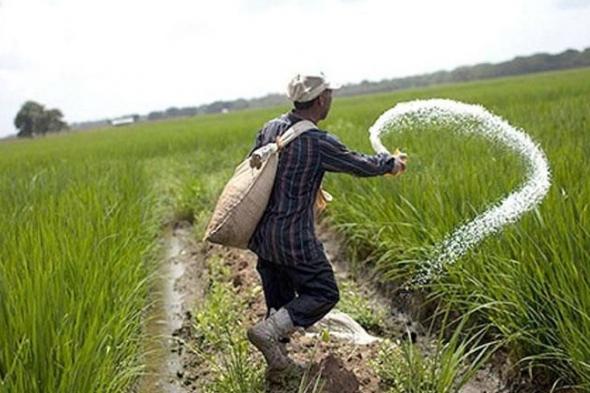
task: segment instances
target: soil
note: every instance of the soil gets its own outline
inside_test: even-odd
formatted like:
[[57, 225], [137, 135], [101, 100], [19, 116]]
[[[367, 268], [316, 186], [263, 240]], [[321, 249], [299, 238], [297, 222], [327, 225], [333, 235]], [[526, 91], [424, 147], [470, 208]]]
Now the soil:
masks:
[[[375, 358], [379, 349], [379, 343], [360, 346], [333, 339], [325, 342], [301, 330], [294, 333], [288, 346], [290, 356], [297, 362], [311, 368], [309, 379], [313, 381], [321, 369], [321, 377], [325, 382], [322, 392], [329, 393], [379, 392], [379, 380], [375, 373], [368, 365], [368, 360]], [[201, 250], [205, 253], [205, 259], [214, 256], [221, 256], [227, 265], [231, 268], [234, 286], [239, 292], [248, 290], [255, 286], [260, 286], [259, 278], [255, 268], [256, 260], [255, 255], [248, 251], [210, 245]], [[185, 351], [185, 364], [189, 363], [183, 373], [183, 385], [191, 387], [195, 386], [198, 380], [207, 378], [207, 371], [199, 367], [197, 358], [192, 358], [189, 352]], [[247, 325], [252, 325], [264, 318], [266, 311], [262, 292], [248, 307]], [[294, 391], [292, 386], [268, 383], [266, 391], [276, 393], [290, 393]], [[190, 324], [187, 320], [186, 326], [174, 333], [189, 343], [191, 338]]]
[[[164, 304], [167, 322], [160, 333], [162, 337], [173, 338], [164, 347], [167, 354], [152, 364], [139, 392], [146, 393], [158, 392], [175, 393], [198, 392], [207, 380], [211, 379], [210, 371], [190, 348], [194, 339], [191, 310], [204, 298], [207, 282], [205, 263], [208, 258], [218, 255], [231, 270], [232, 282], [238, 293], [261, 286], [255, 267], [256, 257], [252, 252], [202, 243], [194, 241], [189, 223], [178, 223], [166, 241], [170, 244], [177, 242], [176, 251], [169, 254], [165, 264], [183, 265], [181, 275], [167, 274], [166, 279], [173, 282], [172, 297], [176, 296], [178, 304]], [[381, 345], [379, 341], [366, 345], [357, 345], [332, 338], [326, 342], [303, 331], [297, 331], [288, 345], [289, 354], [295, 361], [308, 367], [308, 378], [312, 383], [320, 372], [324, 383], [322, 393], [376, 393], [385, 391], [369, 362], [376, 359]], [[362, 295], [378, 307], [384, 307], [388, 310], [387, 327], [380, 330], [393, 339], [407, 337], [407, 331], [412, 332], [412, 339], [427, 345], [431, 340], [419, 323], [412, 318], [408, 312], [402, 312], [369, 280], [361, 281]], [[335, 268], [337, 279], [350, 278], [339, 238], [321, 225], [318, 232], [327, 253]], [[504, 392], [496, 370], [489, 367], [479, 373], [461, 392], [465, 393]], [[251, 325], [262, 319], [266, 312], [262, 291], [248, 305], [247, 325]], [[276, 393], [298, 392], [292, 386], [267, 383], [266, 391]]]

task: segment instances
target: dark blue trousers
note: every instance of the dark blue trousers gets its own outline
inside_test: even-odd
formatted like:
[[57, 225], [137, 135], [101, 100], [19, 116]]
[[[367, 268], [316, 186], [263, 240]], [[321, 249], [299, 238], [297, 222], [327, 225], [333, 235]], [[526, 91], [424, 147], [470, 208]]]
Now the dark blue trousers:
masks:
[[294, 265], [284, 265], [265, 260], [259, 257], [257, 265], [257, 270], [260, 275], [266, 303], [269, 313], [271, 308], [277, 310], [282, 307], [286, 308], [295, 326], [307, 328], [325, 316], [336, 304], [339, 300], [339, 292], [331, 265], [326, 258], [311, 262], [301, 263]]

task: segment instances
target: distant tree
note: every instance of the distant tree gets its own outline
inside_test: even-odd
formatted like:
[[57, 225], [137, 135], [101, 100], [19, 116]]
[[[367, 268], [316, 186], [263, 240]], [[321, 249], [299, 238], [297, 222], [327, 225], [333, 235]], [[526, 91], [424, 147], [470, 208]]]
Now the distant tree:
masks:
[[166, 117], [176, 117], [180, 115], [180, 111], [178, 108], [174, 107], [169, 107], [165, 112]]
[[180, 115], [183, 116], [193, 116], [197, 114], [198, 112], [198, 108], [196, 107], [185, 107], [180, 109]]
[[247, 100], [243, 99], [239, 99], [229, 102], [229, 108], [233, 110], [240, 110], [245, 109], [249, 107], [249, 103]]
[[207, 113], [217, 113], [221, 112], [224, 108], [228, 108], [228, 102], [224, 101], [216, 101], [212, 103], [211, 103], [206, 106], [205, 111]]
[[164, 118], [165, 116], [164, 112], [158, 111], [153, 111], [148, 114], [148, 120], [156, 120]]
[[34, 101], [27, 101], [22, 106], [15, 118], [14, 123], [16, 127], [19, 131], [17, 135], [19, 137], [33, 137], [36, 135], [44, 135], [49, 132], [58, 132], [68, 128], [67, 124], [63, 120], [63, 113], [58, 109], [45, 110], [44, 106]]
[[63, 113], [58, 109], [46, 110], [42, 118], [43, 120], [41, 130], [40, 130], [42, 134], [47, 133], [59, 132], [63, 130], [68, 129], [67, 123], [63, 122]]
[[44, 107], [41, 105], [33, 101], [26, 101], [17, 114], [14, 121], [15, 126], [19, 130], [18, 135], [20, 137], [33, 137], [36, 132], [40, 127], [40, 122], [41, 124], [44, 111]]

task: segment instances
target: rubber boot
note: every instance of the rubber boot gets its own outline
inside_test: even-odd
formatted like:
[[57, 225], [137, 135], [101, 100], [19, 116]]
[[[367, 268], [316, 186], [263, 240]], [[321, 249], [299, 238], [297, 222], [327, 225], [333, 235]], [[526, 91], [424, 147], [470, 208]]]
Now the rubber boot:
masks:
[[247, 334], [249, 341], [263, 354], [268, 366], [267, 373], [267, 377], [272, 380], [276, 380], [280, 374], [286, 373], [292, 369], [297, 368], [295, 364], [286, 354], [281, 347], [280, 338], [288, 336], [296, 329], [286, 309], [282, 308], [265, 319], [247, 330]]
[[[281, 351], [285, 356], [288, 356], [287, 344], [291, 341], [289, 336], [280, 336], [278, 340], [279, 344], [278, 344]], [[269, 313], [269, 317], [276, 313], [278, 311], [274, 308], [270, 308]]]

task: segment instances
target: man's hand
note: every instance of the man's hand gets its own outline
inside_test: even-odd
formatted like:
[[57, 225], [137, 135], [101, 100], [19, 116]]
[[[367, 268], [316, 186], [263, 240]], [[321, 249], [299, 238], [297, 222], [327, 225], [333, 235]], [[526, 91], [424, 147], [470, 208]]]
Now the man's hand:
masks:
[[399, 175], [405, 172], [407, 164], [407, 154], [406, 154], [402, 152], [397, 149], [394, 155], [393, 156], [395, 160], [394, 167], [390, 173], [388, 174], [395, 176]]

